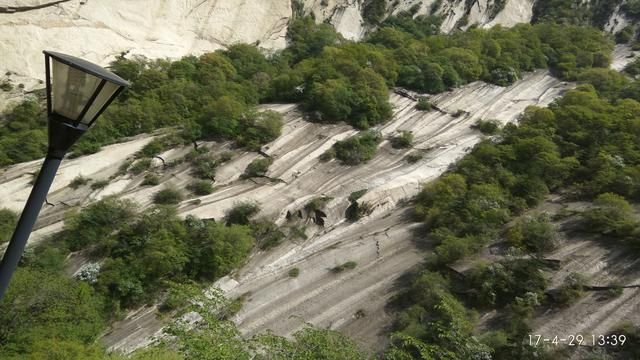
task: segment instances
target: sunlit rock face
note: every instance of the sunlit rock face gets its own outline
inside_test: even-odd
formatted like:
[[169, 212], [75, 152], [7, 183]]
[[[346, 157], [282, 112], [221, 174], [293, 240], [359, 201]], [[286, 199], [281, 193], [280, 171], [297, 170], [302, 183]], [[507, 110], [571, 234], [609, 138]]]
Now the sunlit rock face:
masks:
[[0, 70], [3, 77], [10, 70], [12, 79], [34, 87], [33, 79], [41, 79], [43, 75], [43, 49], [65, 52], [105, 65], [121, 52], [144, 55], [151, 58], [169, 57], [173, 58], [210, 51], [238, 42], [255, 43], [266, 49], [284, 48], [287, 23], [291, 15], [291, 3], [287, 0], [243, 1], [231, 0], [204, 1], [200, 0], [111, 0], [107, 1], [77, 0], [47, 2], [42, 0], [0, 0]]
[[[139, 54], [151, 58], [177, 58], [190, 54], [200, 54], [240, 42], [255, 44], [267, 51], [285, 48], [287, 25], [293, 14], [292, 0], [241, 1], [235, 0], [0, 0], [0, 78], [7, 78], [16, 85], [22, 83], [27, 90], [41, 86], [39, 82], [43, 77], [43, 49], [65, 52], [104, 65], [123, 52], [133, 55]], [[531, 17], [532, 0], [510, 0], [501, 12], [495, 14], [490, 10], [494, 0], [481, 0], [468, 7], [463, 0], [445, 0], [437, 11], [445, 20], [441, 30], [450, 31], [460, 25], [460, 20], [465, 16], [470, 24], [488, 26], [499, 23], [506, 25], [529, 21]], [[362, 19], [362, 0], [305, 0], [301, 2], [304, 14], [313, 14], [318, 22], [330, 22], [347, 39], [360, 40], [371, 27]], [[387, 12], [391, 14], [418, 6], [417, 15], [430, 14], [434, 0], [388, 2]]]

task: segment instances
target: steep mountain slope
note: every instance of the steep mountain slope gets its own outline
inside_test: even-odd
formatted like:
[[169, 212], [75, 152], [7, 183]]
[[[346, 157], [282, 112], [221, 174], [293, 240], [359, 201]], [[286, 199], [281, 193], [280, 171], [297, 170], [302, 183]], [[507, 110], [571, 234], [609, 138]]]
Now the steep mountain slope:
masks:
[[[483, 137], [470, 127], [479, 119], [497, 119], [503, 124], [514, 121], [528, 105], [547, 105], [576, 84], [558, 81], [546, 71], [537, 71], [506, 88], [476, 82], [454, 91], [428, 98], [437, 108], [429, 112], [416, 111], [414, 94], [406, 92], [391, 93], [394, 119], [377, 129], [388, 139], [402, 129], [411, 131], [415, 137], [413, 148], [406, 150], [393, 149], [388, 141], [383, 141], [375, 158], [365, 165], [349, 167], [333, 162], [320, 162], [318, 157], [336, 142], [356, 132], [346, 124], [322, 125], [307, 122], [297, 106], [290, 104], [267, 105], [263, 107], [283, 113], [286, 120], [282, 136], [263, 148], [263, 154], [243, 152], [217, 170], [213, 194], [187, 199], [179, 205], [180, 216], [194, 215], [204, 218], [221, 218], [226, 210], [242, 200], [261, 202], [263, 216], [276, 220], [277, 224], [301, 227], [306, 232], [306, 239], [286, 243], [270, 251], [256, 251], [245, 266], [217, 282], [229, 297], [244, 299], [244, 306], [234, 319], [244, 334], [251, 335], [271, 329], [280, 334], [291, 334], [308, 322], [318, 326], [340, 330], [358, 340], [365, 349], [379, 349], [385, 345], [385, 336], [381, 331], [393, 320], [384, 308], [395, 291], [398, 278], [424, 258], [411, 242], [420, 226], [408, 220], [408, 207], [403, 204], [418, 193], [422, 183], [435, 179], [473, 147]], [[120, 173], [117, 168], [154, 137], [145, 135], [106, 148], [101, 152], [81, 159], [65, 161], [38, 224], [32, 244], [61, 229], [65, 212], [109, 195], [132, 199], [143, 207], [151, 206], [153, 195], [168, 184], [184, 188], [192, 179], [188, 165], [164, 168], [162, 162], [180, 159], [191, 149], [183, 146], [160, 155], [163, 160], [154, 160], [153, 167], [162, 177], [161, 186], [141, 187], [142, 177]], [[494, 14], [491, 1], [445, 2], [438, 11], [445, 15], [444, 31], [476, 24], [488, 27], [498, 22], [509, 25], [532, 18], [533, 2], [512, 0], [507, 2], [503, 11]], [[546, 333], [566, 331], [578, 332], [586, 328], [580, 317], [589, 316], [588, 328], [606, 331], [613, 325], [608, 316], [615, 304], [624, 303], [625, 311], [612, 319], [618, 319], [639, 307], [631, 298], [635, 290], [604, 308], [591, 299], [585, 299], [586, 306], [572, 313], [545, 314], [537, 329]], [[127, 352], [151, 343], [163, 326], [152, 305], [130, 314], [103, 337], [103, 342], [111, 349]], [[362, 6], [356, 1], [317, 1], [305, 3], [303, 9], [331, 22], [347, 37], [358, 38], [368, 29], [362, 22]], [[29, 181], [41, 162], [35, 161], [10, 167], [0, 172], [0, 206], [20, 211], [30, 189]], [[196, 39], [193, 43], [204, 47], [179, 47], [169, 35], [165, 38], [149, 41], [138, 54], [168, 52], [173, 49], [187, 53], [205, 51], [237, 40]], [[55, 9], [62, 11], [68, 2], [16, 1], [13, 7], [0, 9], [11, 16]], [[583, 268], [606, 257], [586, 244], [559, 251], [558, 258], [585, 257], [585, 262], [571, 262], [568, 267]], [[364, 189], [368, 192], [357, 201], [371, 210], [366, 216], [353, 224], [345, 220], [350, 194]], [[240, 177], [249, 162], [266, 155], [274, 160], [266, 177], [246, 179]], [[320, 226], [300, 209], [317, 197], [328, 197], [324, 225]], [[87, 186], [72, 190], [68, 185], [78, 175], [111, 182], [101, 190]], [[407, 1], [388, 11], [395, 13], [420, 5], [417, 14], [429, 14], [434, 1]], [[635, 55], [626, 47], [618, 47], [611, 67], [619, 71]], [[83, 254], [74, 254], [70, 260], [70, 275], [87, 262]], [[347, 261], [356, 261], [357, 268], [338, 274], [330, 270]], [[202, 145], [218, 152], [228, 149], [229, 143], [207, 143]], [[617, 11], [610, 22], [618, 30], [626, 21]], [[153, 24], [148, 33], [162, 33], [160, 28], [177, 24]], [[423, 155], [415, 164], [405, 161], [408, 154]], [[274, 44], [285, 39], [280, 35], [260, 42]], [[294, 268], [301, 270], [299, 276], [292, 278], [287, 274]], [[234, 39], [241, 35], [228, 32], [226, 39]], [[100, 55], [96, 61], [107, 61], [109, 56]], [[219, 25], [206, 23], [207, 31]], [[161, 11], [158, 20], [170, 15]], [[239, 21], [229, 26], [245, 26]], [[577, 321], [564, 322], [565, 316]], [[89, 2], [77, 4], [79, 10]], [[127, 41], [137, 44], [137, 37]], [[212, 2], [214, 7], [225, 1]]]
[[[261, 155], [245, 152], [217, 170], [216, 190], [210, 195], [184, 201], [178, 209], [183, 216], [192, 214], [205, 218], [219, 218], [238, 201], [251, 200], [261, 202], [263, 214], [285, 225], [287, 211], [294, 213], [319, 195], [332, 197], [324, 209], [327, 214], [324, 227], [317, 226], [309, 219], [299, 219], [299, 226], [306, 226], [308, 240], [285, 244], [271, 251], [255, 253], [246, 266], [218, 283], [231, 298], [244, 295], [245, 305], [235, 319], [243, 333], [252, 334], [271, 328], [281, 334], [290, 334], [308, 321], [316, 325], [342, 330], [358, 339], [362, 345], [374, 349], [384, 345], [384, 335], [379, 332], [393, 319], [383, 311], [398, 277], [420, 262], [422, 258], [412, 244], [414, 226], [407, 222], [405, 209], [400, 205], [419, 191], [421, 183], [435, 178], [480, 140], [481, 135], [470, 127], [478, 119], [496, 118], [504, 123], [514, 120], [528, 105], [549, 103], [573, 85], [554, 79], [544, 70], [526, 76], [508, 89], [478, 82], [431, 99], [442, 111], [421, 112], [414, 109], [414, 100], [394, 94], [390, 97], [395, 110], [394, 120], [378, 129], [385, 135], [392, 135], [398, 130], [411, 130], [415, 137], [414, 150], [393, 150], [387, 141], [383, 142], [377, 156], [367, 164], [356, 167], [346, 167], [335, 162], [321, 163], [317, 158], [336, 141], [354, 132], [348, 125], [319, 125], [305, 122], [294, 105], [274, 105], [268, 107], [286, 114], [286, 124], [281, 137], [264, 149], [275, 160], [267, 176], [280, 181], [274, 182], [267, 179], [238, 179], [247, 164]], [[48, 200], [56, 206], [45, 206], [32, 243], [61, 228], [64, 211], [111, 194], [134, 200], [144, 206], [150, 205], [152, 195], [168, 183], [182, 187], [191, 180], [187, 166], [164, 170], [158, 159], [153, 166], [162, 173], [163, 185], [140, 188], [141, 176], [118, 175], [102, 190], [92, 190], [86, 186], [75, 191], [67, 186], [79, 173], [95, 181], [107, 179], [116, 173], [118, 166], [150, 140], [146, 135], [136, 140], [111, 146], [97, 154], [64, 162]], [[116, 325], [103, 339], [111, 349], [130, 351], [148, 343], [162, 326], [151, 308], [144, 308]], [[9, 167], [0, 177], [0, 197], [4, 206], [19, 210], [29, 191], [30, 172], [36, 171], [39, 161]], [[365, 188], [369, 190], [358, 202], [371, 204], [372, 213], [353, 225], [344, 219], [350, 193]], [[336, 275], [328, 270], [346, 261], [356, 261], [358, 265], [354, 271]], [[189, 148], [170, 150], [161, 156], [168, 161], [183, 156]], [[424, 152], [424, 158], [415, 164], [407, 163], [404, 158], [410, 152]], [[618, 62], [629, 62], [627, 48], [618, 48]], [[286, 273], [294, 267], [300, 268], [300, 277], [290, 280]], [[212, 143], [213, 151], [221, 151], [229, 145]], [[72, 260], [76, 269], [86, 260], [79, 257]], [[462, 109], [469, 114], [459, 117], [451, 115]], [[361, 310], [365, 318], [354, 315]], [[383, 314], [369, 317], [365, 314]], [[386, 271], [369, 271], [374, 268]]]
[[[255, 334], [270, 328], [280, 334], [291, 334], [306, 322], [343, 331], [352, 336], [368, 349], [378, 349], [384, 346], [384, 334], [379, 332], [393, 320], [385, 311], [385, 304], [393, 294], [397, 278], [423, 259], [411, 241], [419, 226], [407, 222], [406, 209], [401, 204], [419, 191], [421, 183], [435, 178], [480, 140], [481, 135], [469, 127], [478, 119], [495, 118], [504, 123], [514, 120], [530, 104], [546, 105], [573, 86], [551, 77], [543, 70], [526, 77], [509, 88], [474, 83], [453, 92], [436, 96], [432, 99], [445, 113], [415, 111], [413, 100], [395, 94], [390, 97], [395, 110], [394, 120], [379, 129], [387, 136], [398, 130], [412, 130], [415, 136], [415, 150], [394, 150], [384, 141], [377, 156], [369, 163], [353, 168], [318, 161], [318, 156], [335, 142], [353, 132], [348, 126], [311, 124], [303, 120], [294, 105], [275, 105], [269, 107], [286, 114], [286, 124], [282, 136], [265, 150], [275, 160], [268, 175], [283, 182], [274, 182], [264, 179], [240, 180], [239, 176], [247, 164], [260, 155], [247, 153], [222, 166], [216, 176], [218, 188], [212, 194], [198, 198], [199, 202], [183, 201], [179, 212], [184, 216], [191, 214], [206, 218], [220, 218], [226, 209], [243, 200], [259, 201], [263, 208], [262, 215], [277, 219], [278, 224], [286, 224], [286, 211], [294, 213], [318, 195], [332, 198], [324, 210], [327, 214], [325, 227], [316, 226], [310, 219], [299, 220], [301, 226], [306, 226], [309, 239], [285, 244], [268, 252], [257, 251], [247, 265], [217, 283], [230, 297], [244, 297], [244, 306], [234, 319], [245, 334]], [[66, 204], [82, 203], [111, 194], [129, 198], [145, 206], [151, 205], [151, 196], [162, 187], [138, 187], [141, 177], [119, 176], [101, 191], [73, 190], [63, 186], [80, 173], [97, 181], [116, 172], [114, 162], [106, 172], [101, 165], [84, 169], [78, 168], [79, 161], [71, 160], [65, 166], [49, 200], [57, 206], [46, 208], [35, 241], [57, 227]], [[163, 326], [151, 306], [132, 313], [123, 321], [116, 324], [103, 340], [109, 348], [127, 352], [149, 343]], [[353, 225], [344, 219], [349, 194], [364, 188], [370, 189], [360, 202], [371, 204], [374, 212]], [[107, 148], [116, 163], [141, 147], [149, 138]], [[16, 208], [28, 190], [28, 176], [23, 176], [3, 193], [3, 198], [15, 199]], [[164, 171], [165, 182], [182, 187], [190, 181], [187, 168]], [[357, 261], [357, 268], [344, 274], [334, 274], [329, 269], [347, 261]], [[405, 154], [425, 148], [425, 158], [414, 165], [404, 162]], [[629, 61], [627, 48], [617, 48], [614, 66], [619, 67]], [[161, 155], [168, 161], [182, 156], [189, 149], [176, 149]], [[11, 167], [5, 175], [26, 172], [25, 165]], [[300, 276], [291, 280], [286, 273], [294, 267], [300, 268]], [[456, 119], [450, 115], [461, 108], [470, 114]], [[214, 149], [223, 150], [226, 144], [211, 144]], [[35, 170], [37, 161], [28, 165]], [[159, 160], [155, 166], [160, 170]]]

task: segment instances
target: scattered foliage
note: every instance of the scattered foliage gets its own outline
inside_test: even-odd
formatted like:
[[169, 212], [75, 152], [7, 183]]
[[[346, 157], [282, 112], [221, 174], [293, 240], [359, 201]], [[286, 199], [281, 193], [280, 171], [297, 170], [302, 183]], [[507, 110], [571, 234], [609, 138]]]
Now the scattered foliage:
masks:
[[167, 187], [157, 192], [153, 197], [153, 202], [156, 204], [168, 205], [172, 205], [179, 204], [183, 199], [183, 195], [178, 189], [171, 187]]
[[196, 195], [202, 196], [210, 194], [213, 192], [213, 187], [211, 183], [209, 181], [205, 180], [198, 180], [190, 183], [187, 187], [188, 190], [192, 192]]

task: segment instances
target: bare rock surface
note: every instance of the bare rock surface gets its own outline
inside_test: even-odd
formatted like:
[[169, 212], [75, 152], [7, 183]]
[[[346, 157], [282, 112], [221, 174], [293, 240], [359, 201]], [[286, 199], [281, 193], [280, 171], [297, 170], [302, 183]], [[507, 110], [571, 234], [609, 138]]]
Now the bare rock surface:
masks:
[[[51, 2], [53, 5], [22, 12], [0, 12], [0, 71], [3, 75], [8, 71], [12, 72], [11, 80], [33, 86], [35, 80], [44, 78], [42, 49], [65, 52], [104, 65], [122, 52], [144, 55], [150, 58], [173, 58], [215, 50], [237, 42], [254, 43], [265, 49], [278, 49], [284, 47], [287, 24], [291, 14], [291, 4], [289, 0], [248, 1], [224, 0], [131, 0], [87, 1], [72, 0], [63, 2]], [[0, 4], [0, 9], [17, 8], [27, 5], [39, 5], [42, 1], [21, 1], [3, 0]]]

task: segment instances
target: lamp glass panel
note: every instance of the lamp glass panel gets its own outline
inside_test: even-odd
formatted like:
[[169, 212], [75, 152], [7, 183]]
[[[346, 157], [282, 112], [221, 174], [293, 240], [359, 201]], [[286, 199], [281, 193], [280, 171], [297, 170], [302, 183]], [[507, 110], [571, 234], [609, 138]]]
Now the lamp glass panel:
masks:
[[82, 111], [101, 81], [101, 79], [97, 77], [62, 63], [52, 58], [52, 111], [69, 119], [73, 120], [77, 120]]
[[111, 97], [120, 87], [120, 86], [113, 83], [107, 81], [98, 95], [95, 99], [93, 103], [81, 120], [84, 124], [89, 124], [95, 116], [102, 108], [104, 105]]

